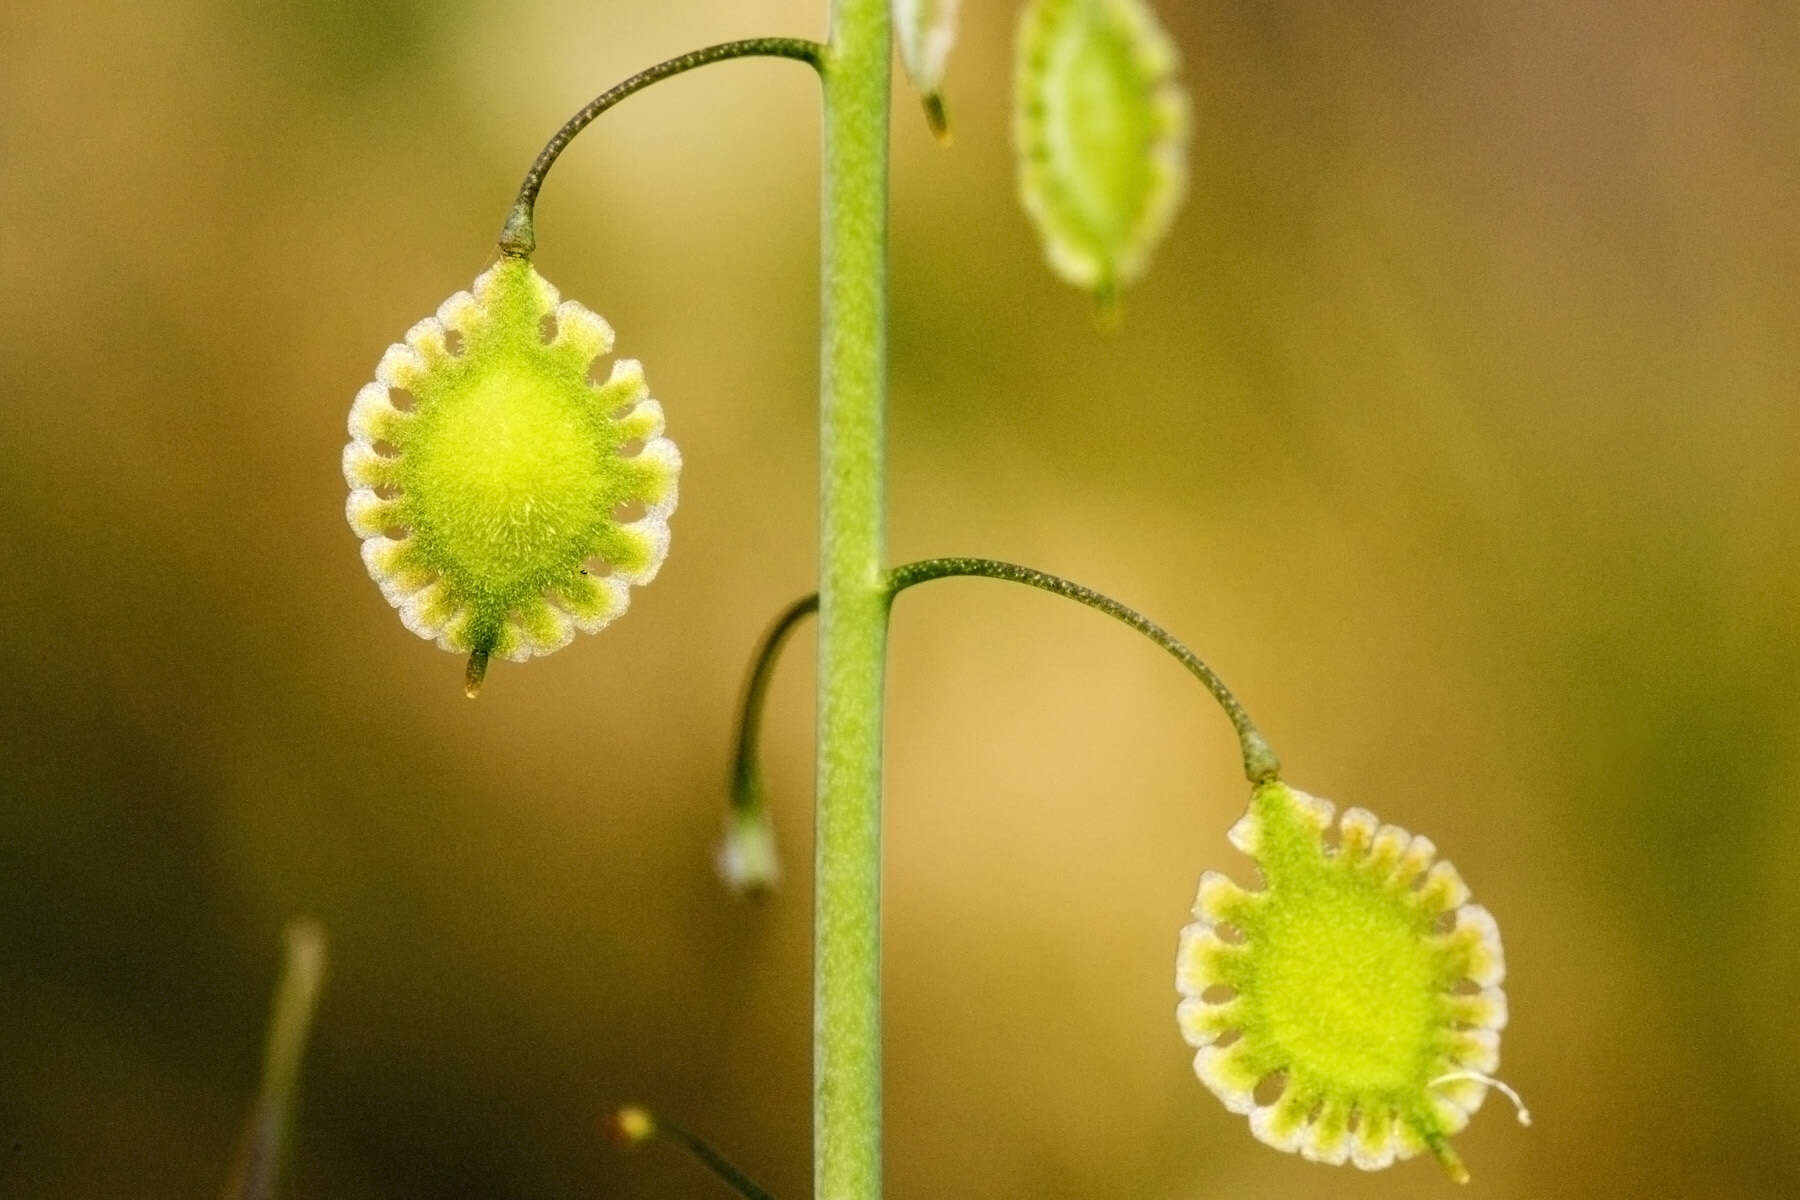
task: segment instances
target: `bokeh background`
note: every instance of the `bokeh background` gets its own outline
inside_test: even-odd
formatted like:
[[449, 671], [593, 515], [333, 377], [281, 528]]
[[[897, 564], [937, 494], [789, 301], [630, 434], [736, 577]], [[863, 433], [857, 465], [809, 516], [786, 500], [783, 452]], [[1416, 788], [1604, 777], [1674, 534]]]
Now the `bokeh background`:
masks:
[[[540, 206], [541, 270], [615, 323], [621, 352], [643, 359], [687, 461], [670, 562], [619, 626], [529, 667], [497, 666], [479, 703], [461, 697], [461, 662], [407, 635], [365, 575], [342, 515], [344, 414], [384, 347], [482, 268], [520, 172], [562, 117], [625, 73], [701, 43], [763, 33], [823, 34], [817, 0], [424, 4], [421, 0], [78, 2], [0, 12], [0, 548], [0, 1195], [51, 1198], [214, 1196], [254, 1085], [283, 922], [309, 912], [330, 928], [333, 962], [310, 1053], [293, 1195], [351, 1198], [722, 1196], [672, 1151], [616, 1152], [595, 1131], [608, 1104], [637, 1098], [711, 1136], [781, 1196], [808, 1194], [810, 637], [800, 637], [772, 692], [767, 754], [790, 876], [768, 905], [728, 901], [710, 872], [742, 664], [771, 613], [811, 587], [815, 498], [817, 121], [814, 83], [793, 63], [728, 63], [635, 97], [575, 144]], [[1800, 638], [1799, 11], [1758, 0], [1418, 4], [1161, 0], [1195, 101], [1192, 196], [1116, 334], [1046, 271], [1014, 197], [1007, 133], [1012, 5], [970, 4], [948, 87], [958, 140], [941, 150], [901, 89], [894, 126], [892, 554], [981, 553], [1061, 571], [1141, 606], [1208, 654], [1258, 716], [1299, 785], [1432, 835], [1502, 922], [1513, 1014], [1502, 1067], [1538, 1117], [1521, 1131], [1497, 1096], [1460, 1140], [1479, 1197], [1791, 1196], [1800, 1178]], [[909, 593], [895, 615], [887, 778], [888, 1179], [895, 1197], [1438, 1197], [1452, 1186], [1419, 1161], [1370, 1177], [1266, 1150], [1194, 1080], [1173, 1020], [1172, 949], [1202, 868], [1246, 869], [1223, 835], [1246, 799], [1225, 722], [1166, 657], [1098, 616], [1025, 590], [966, 580]]]

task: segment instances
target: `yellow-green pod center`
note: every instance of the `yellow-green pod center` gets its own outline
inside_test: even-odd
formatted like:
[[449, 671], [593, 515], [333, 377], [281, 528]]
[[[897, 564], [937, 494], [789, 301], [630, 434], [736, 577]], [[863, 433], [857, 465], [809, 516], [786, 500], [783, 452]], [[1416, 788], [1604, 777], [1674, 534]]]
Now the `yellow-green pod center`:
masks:
[[1483, 1100], [1488, 1075], [1498, 1064], [1498, 1035], [1506, 1020], [1501, 950], [1492, 916], [1468, 900], [1468, 888], [1430, 842], [1351, 808], [1332, 830], [1333, 807], [1277, 781], [1258, 786], [1247, 815], [1231, 831], [1232, 842], [1254, 858], [1267, 886], [1248, 892], [1216, 872], [1203, 875], [1193, 924], [1183, 929], [1177, 967], [1178, 1019], [1184, 1037], [1198, 1049], [1195, 1070], [1230, 1109], [1248, 1115], [1256, 1137], [1314, 1160], [1376, 1169], [1426, 1150], [1459, 1179], [1467, 1176], [1449, 1141]]
[[472, 293], [458, 293], [390, 349], [353, 406], [344, 465], [352, 490], [347, 510], [372, 574], [411, 630], [471, 657], [472, 677], [490, 655], [519, 659], [557, 649], [578, 630], [595, 631], [625, 611], [629, 585], [649, 582], [666, 553], [680, 460], [635, 360], [617, 360], [603, 384], [590, 379], [590, 364], [611, 349], [612, 333], [603, 320], [574, 301], [559, 302], [555, 291], [524, 259], [506, 258], [477, 280]]

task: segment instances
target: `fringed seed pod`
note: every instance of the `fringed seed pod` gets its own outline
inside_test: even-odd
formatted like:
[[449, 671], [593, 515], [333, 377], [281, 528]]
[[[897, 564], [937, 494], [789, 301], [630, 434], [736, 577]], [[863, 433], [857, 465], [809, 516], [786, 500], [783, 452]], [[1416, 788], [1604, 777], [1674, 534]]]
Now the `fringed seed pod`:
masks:
[[1188, 103], [1176, 79], [1177, 50], [1144, 0], [1032, 0], [1021, 14], [1017, 44], [1014, 125], [1023, 205], [1038, 231], [1052, 270], [1072, 284], [1092, 291], [1104, 308], [1144, 270], [1149, 256], [1170, 225], [1185, 190]]
[[1248, 812], [1230, 831], [1231, 842], [1254, 859], [1267, 886], [1247, 891], [1214, 871], [1202, 876], [1194, 912], [1198, 920], [1182, 930], [1177, 962], [1178, 1020], [1183, 1037], [1198, 1050], [1194, 1066], [1201, 1080], [1267, 1144], [1313, 1160], [1374, 1170], [1427, 1150], [1459, 1181], [1468, 1175], [1449, 1141], [1481, 1104], [1498, 1063], [1499, 1033], [1507, 1021], [1502, 950], [1496, 923], [1485, 909], [1468, 903], [1469, 889], [1429, 841], [1352, 808], [1337, 822], [1337, 846], [1326, 845], [1334, 807], [1276, 781], [1257, 787]]
[[525, 259], [508, 256], [391, 346], [352, 406], [342, 468], [351, 489], [346, 510], [370, 573], [409, 630], [469, 659], [468, 690], [473, 696], [490, 655], [519, 661], [566, 646], [576, 631], [595, 632], [627, 610], [629, 585], [649, 583], [665, 558], [681, 460], [636, 360], [616, 359], [604, 384], [589, 379], [589, 364], [612, 349], [613, 333], [604, 320], [575, 301], [564, 301]]

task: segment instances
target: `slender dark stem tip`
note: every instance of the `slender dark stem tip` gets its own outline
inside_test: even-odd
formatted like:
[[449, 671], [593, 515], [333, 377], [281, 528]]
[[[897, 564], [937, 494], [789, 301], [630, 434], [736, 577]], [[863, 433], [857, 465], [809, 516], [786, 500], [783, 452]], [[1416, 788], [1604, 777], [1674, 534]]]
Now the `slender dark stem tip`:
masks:
[[498, 242], [500, 252], [509, 257], [528, 258], [535, 249], [534, 223], [532, 206], [516, 202], [506, 220]]
[[1103, 281], [1096, 287], [1093, 298], [1095, 327], [1106, 335], [1116, 333], [1123, 325], [1123, 312], [1117, 284], [1109, 279]]
[[1280, 762], [1262, 734], [1256, 730], [1252, 729], [1241, 734], [1245, 772], [1248, 779], [1254, 787], [1279, 779]]
[[944, 100], [940, 93], [933, 92], [923, 96], [923, 105], [927, 122], [934, 136], [941, 145], [949, 146], [954, 141]]
[[659, 1120], [645, 1108], [637, 1105], [625, 1105], [609, 1114], [602, 1122], [604, 1133], [610, 1141], [622, 1146], [634, 1146], [657, 1137], [683, 1151], [738, 1195], [748, 1200], [773, 1200], [771, 1194], [757, 1184], [704, 1139], [679, 1126]]
[[470, 654], [466, 667], [464, 693], [470, 699], [476, 699], [481, 691], [488, 665], [489, 656], [486, 651], [476, 650]]

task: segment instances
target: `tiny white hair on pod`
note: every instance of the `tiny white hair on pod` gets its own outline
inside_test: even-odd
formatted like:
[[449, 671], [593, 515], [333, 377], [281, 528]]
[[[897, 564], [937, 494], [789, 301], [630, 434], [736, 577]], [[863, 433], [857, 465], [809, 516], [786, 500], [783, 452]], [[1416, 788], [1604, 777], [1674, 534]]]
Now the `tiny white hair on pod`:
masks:
[[1436, 1087], [1445, 1083], [1463, 1080], [1478, 1082], [1501, 1091], [1515, 1106], [1518, 1123], [1523, 1126], [1529, 1126], [1533, 1123], [1530, 1112], [1517, 1091], [1500, 1079], [1480, 1072], [1460, 1070], [1443, 1074], [1429, 1081], [1428, 1086]]

